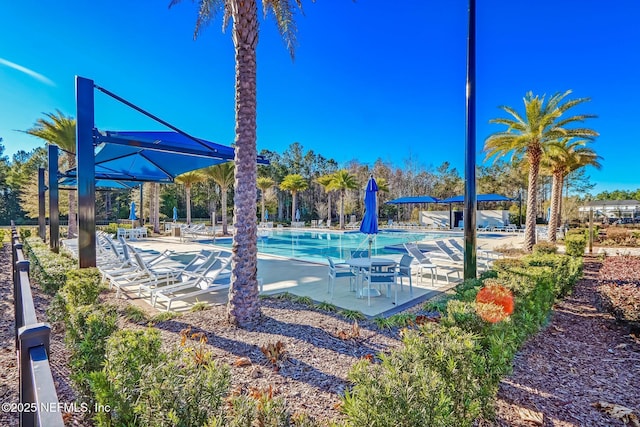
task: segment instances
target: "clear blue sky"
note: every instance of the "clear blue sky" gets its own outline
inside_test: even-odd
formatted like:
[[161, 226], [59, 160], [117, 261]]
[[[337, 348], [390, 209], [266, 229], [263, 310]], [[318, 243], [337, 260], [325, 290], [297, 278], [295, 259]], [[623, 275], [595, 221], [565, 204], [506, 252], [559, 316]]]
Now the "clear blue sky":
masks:
[[[370, 164], [380, 157], [400, 166], [409, 156], [427, 166], [449, 161], [463, 174], [465, 127], [465, 89], [467, 18], [466, 1], [412, 0], [392, 3], [380, 0], [322, 0], [305, 2], [305, 16], [298, 15], [298, 46], [293, 63], [270, 18], [262, 22], [258, 52], [258, 147], [281, 152], [293, 142], [343, 163], [354, 158]], [[50, 2], [28, 0], [0, 3], [0, 133], [8, 155], [42, 145], [38, 139], [15, 131], [28, 129], [45, 112], [60, 110], [75, 117], [74, 75], [84, 76], [194, 135], [229, 145], [234, 139], [234, 60], [230, 29], [223, 35], [220, 20], [207, 28], [196, 42], [192, 39], [196, 5], [187, 0], [169, 10], [166, 1], [129, 1], [89, 2], [77, 0]], [[640, 3], [636, 0], [540, 0], [536, 1], [478, 0], [477, 120], [478, 162], [483, 162], [482, 146], [485, 138], [502, 127], [488, 124], [489, 119], [503, 115], [498, 105], [510, 105], [522, 111], [522, 98], [527, 91], [549, 95], [571, 89], [574, 96], [593, 99], [578, 111], [600, 116], [587, 124], [602, 134], [592, 147], [604, 158], [602, 171], [588, 170], [599, 191], [640, 188], [638, 170], [640, 127], [637, 123], [640, 58]], [[158, 125], [96, 92], [96, 127], [105, 130], [134, 130], [161, 129]]]

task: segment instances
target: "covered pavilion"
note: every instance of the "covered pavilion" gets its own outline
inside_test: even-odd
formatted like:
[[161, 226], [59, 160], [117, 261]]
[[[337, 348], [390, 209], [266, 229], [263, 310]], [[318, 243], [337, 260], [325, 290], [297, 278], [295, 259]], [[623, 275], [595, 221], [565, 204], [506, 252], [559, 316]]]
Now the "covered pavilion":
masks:
[[[186, 172], [234, 160], [235, 153], [233, 148], [194, 137], [109, 91], [94, 84], [93, 80], [76, 76], [76, 168], [62, 174], [58, 173], [58, 146], [49, 145], [49, 164], [50, 244], [52, 250], [57, 251], [59, 247], [59, 224], [58, 193], [59, 185], [76, 186], [78, 193], [78, 250], [80, 267], [94, 267], [96, 263], [95, 187], [122, 188], [146, 182], [172, 183], [176, 176]], [[99, 131], [94, 124], [94, 89], [99, 91], [173, 130], [144, 132], [138, 131]], [[44, 222], [44, 178], [38, 181], [41, 185], [41, 222]], [[269, 164], [262, 156], [258, 156], [257, 163]]]

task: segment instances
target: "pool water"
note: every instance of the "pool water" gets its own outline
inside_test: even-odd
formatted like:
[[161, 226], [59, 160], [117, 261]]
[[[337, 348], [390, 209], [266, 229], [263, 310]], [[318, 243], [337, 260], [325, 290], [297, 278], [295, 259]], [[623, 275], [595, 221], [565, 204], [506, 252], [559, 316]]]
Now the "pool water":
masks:
[[[309, 261], [326, 263], [327, 257], [338, 259], [349, 259], [352, 251], [357, 250], [368, 250], [369, 244], [369, 239], [367, 235], [357, 232], [348, 232], [314, 231], [279, 229], [266, 230], [261, 229], [258, 233], [258, 252], [268, 254]], [[376, 256], [394, 254], [398, 254], [404, 251], [402, 243], [451, 237], [451, 234], [428, 232], [396, 232], [382, 231], [373, 237], [372, 246], [372, 255]], [[231, 239], [217, 239], [214, 244], [231, 248]]]

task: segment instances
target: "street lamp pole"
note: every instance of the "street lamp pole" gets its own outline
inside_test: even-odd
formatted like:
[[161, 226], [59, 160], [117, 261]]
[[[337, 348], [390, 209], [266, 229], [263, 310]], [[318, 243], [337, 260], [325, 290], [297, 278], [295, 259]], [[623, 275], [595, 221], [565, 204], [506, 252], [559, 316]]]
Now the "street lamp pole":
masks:
[[477, 274], [476, 255], [476, 209], [477, 205], [476, 192], [476, 105], [476, 91], [475, 87], [476, 73], [476, 15], [475, 0], [469, 0], [467, 59], [466, 116], [465, 176], [465, 189], [463, 218], [465, 251], [464, 258], [464, 279], [476, 278]]

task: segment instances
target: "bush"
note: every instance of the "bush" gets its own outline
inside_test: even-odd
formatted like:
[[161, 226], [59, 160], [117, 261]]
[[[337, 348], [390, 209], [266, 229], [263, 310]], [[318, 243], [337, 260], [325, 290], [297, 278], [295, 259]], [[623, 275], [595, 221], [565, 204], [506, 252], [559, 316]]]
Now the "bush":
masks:
[[634, 243], [630, 231], [622, 227], [611, 226], [607, 228], [606, 233], [606, 240], [613, 242], [614, 245], [629, 245]]
[[539, 242], [533, 246], [533, 255], [555, 254], [557, 253], [557, 247], [555, 243], [549, 242]]
[[157, 366], [166, 359], [160, 351], [161, 342], [158, 331], [150, 329], [146, 330], [121, 330], [116, 332], [107, 340], [104, 355], [104, 368], [98, 372], [90, 373], [91, 388], [98, 404], [111, 407], [111, 411], [95, 413], [97, 425], [138, 425], [134, 409], [140, 396], [141, 379], [144, 370], [151, 366]]
[[354, 382], [353, 388], [345, 392], [342, 409], [349, 417], [348, 425], [380, 427], [395, 426], [470, 426], [480, 414], [486, 395], [479, 380], [482, 375], [484, 362], [473, 334], [463, 331], [457, 327], [445, 328], [428, 322], [415, 330], [410, 330], [403, 336], [403, 348], [393, 350], [387, 355], [380, 355], [381, 363], [373, 364], [366, 360], [359, 361], [352, 369], [348, 377]]
[[24, 239], [23, 242], [28, 254], [30, 262], [30, 271], [33, 278], [46, 293], [53, 294], [65, 284], [67, 271], [71, 270], [76, 268], [76, 262], [73, 260], [60, 254], [56, 254], [50, 251], [48, 247], [38, 237]]
[[[118, 331], [108, 340], [104, 370], [91, 374], [91, 383], [99, 405], [109, 405], [112, 411], [95, 413], [97, 425], [163, 426], [168, 425], [194, 426], [230, 424], [215, 424], [215, 419], [222, 420], [223, 403], [229, 388], [230, 376], [228, 367], [217, 365], [212, 359], [212, 354], [204, 349], [204, 339], [195, 347], [186, 347], [165, 353], [160, 350], [161, 342], [158, 330], [149, 329], [140, 331]], [[264, 424], [260, 425], [285, 425], [286, 424]]]
[[106, 340], [117, 328], [117, 314], [114, 306], [82, 306], [71, 311], [68, 315], [68, 319], [66, 323], [66, 337], [67, 347], [71, 350], [70, 365], [72, 371], [71, 378], [79, 395], [79, 399], [87, 403], [92, 407], [94, 402], [89, 379], [92, 373], [102, 369], [104, 362]]
[[565, 253], [570, 256], [579, 257], [585, 256], [584, 255], [587, 240], [584, 235], [585, 234], [579, 235], [569, 235], [565, 237]]

